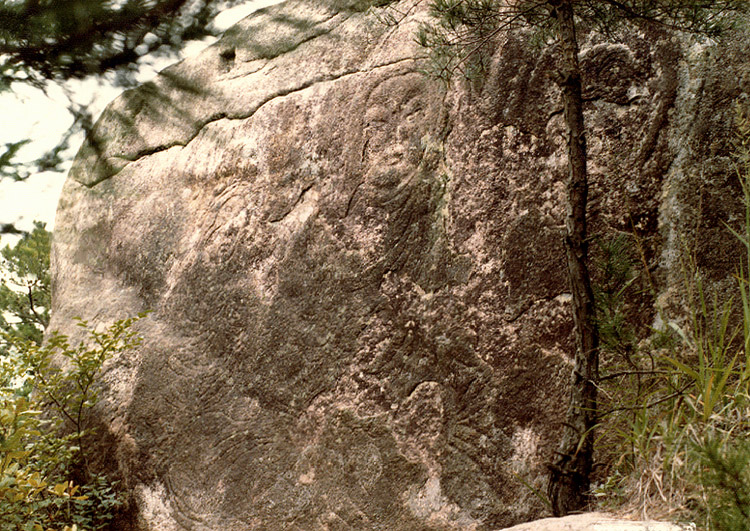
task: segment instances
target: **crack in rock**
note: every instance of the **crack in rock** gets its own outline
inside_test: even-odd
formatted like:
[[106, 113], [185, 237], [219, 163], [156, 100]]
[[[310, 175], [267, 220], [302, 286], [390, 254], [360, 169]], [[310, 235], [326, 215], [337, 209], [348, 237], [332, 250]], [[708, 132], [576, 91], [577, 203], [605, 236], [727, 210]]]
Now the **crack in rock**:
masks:
[[106, 163], [107, 171], [103, 171], [100, 177], [90, 182], [85, 182], [75, 179], [88, 188], [92, 188], [106, 180], [116, 175], [130, 164], [141, 159], [178, 146], [185, 147], [191, 143], [201, 132], [206, 126], [224, 119], [231, 120], [245, 120], [250, 118], [266, 105], [276, 100], [305, 90], [319, 84], [333, 82], [350, 76], [369, 73], [379, 69], [389, 67], [403, 63], [416, 61], [416, 57], [408, 57], [372, 66], [368, 68], [348, 70], [334, 75], [325, 75], [316, 77], [289, 89], [279, 91], [258, 102], [248, 113], [240, 115], [231, 115], [223, 112], [214, 115], [200, 123], [193, 134], [184, 141], [174, 141], [151, 148], [138, 151], [131, 157], [118, 156], [114, 155], [107, 157], [124, 161], [124, 164], [112, 165]]

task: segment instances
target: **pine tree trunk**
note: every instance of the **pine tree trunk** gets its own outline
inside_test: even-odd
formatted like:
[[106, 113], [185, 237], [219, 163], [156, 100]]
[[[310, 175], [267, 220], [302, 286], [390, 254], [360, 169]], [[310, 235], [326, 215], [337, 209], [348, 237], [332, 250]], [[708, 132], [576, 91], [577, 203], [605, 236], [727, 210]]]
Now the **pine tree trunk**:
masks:
[[574, 316], [576, 348], [569, 402], [561, 440], [556, 459], [550, 466], [549, 495], [554, 514], [558, 516], [585, 509], [593, 464], [593, 429], [596, 423], [598, 367], [598, 334], [595, 324], [595, 307], [587, 263], [588, 254], [586, 212], [588, 189], [586, 144], [583, 117], [582, 85], [574, 16], [573, 0], [549, 0], [556, 18], [561, 57], [561, 64], [558, 82], [561, 89], [568, 139], [568, 171], [565, 245]]

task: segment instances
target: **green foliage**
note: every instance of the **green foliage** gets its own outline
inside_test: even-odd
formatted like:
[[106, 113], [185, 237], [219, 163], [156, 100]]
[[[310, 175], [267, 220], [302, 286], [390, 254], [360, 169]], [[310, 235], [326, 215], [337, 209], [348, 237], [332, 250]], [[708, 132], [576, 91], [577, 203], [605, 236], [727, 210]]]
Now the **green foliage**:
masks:
[[[46, 0], [0, 0], [0, 92], [15, 90], [19, 84], [29, 85], [46, 92], [50, 83], [59, 84], [67, 96], [65, 81], [95, 76], [101, 79], [109, 73], [108, 82], [125, 88], [137, 84], [136, 75], [146, 57], [170, 56], [181, 49], [186, 41], [217, 34], [212, 22], [219, 11], [237, 4], [241, 0], [129, 0], [107, 1], [73, 0], [58, 1]], [[94, 119], [87, 108], [70, 100], [68, 109], [73, 119], [72, 125], [55, 146], [36, 160], [18, 161], [18, 151], [31, 140], [23, 139], [5, 144], [0, 154], [0, 179], [23, 180], [37, 172], [61, 171], [72, 138], [80, 133], [91, 134]], [[23, 232], [6, 220], [0, 224], [0, 234]]]
[[87, 339], [73, 345], [67, 336], [52, 333], [43, 345], [42, 336], [49, 323], [50, 291], [49, 257], [51, 236], [41, 223], [36, 223], [33, 232], [24, 235], [14, 247], [8, 246], [2, 250], [2, 283], [0, 287], [0, 425], [0, 530], [106, 530], [121, 503], [112, 484], [105, 477], [89, 472], [86, 442], [93, 429], [89, 412], [98, 399], [97, 377], [104, 363], [113, 356], [137, 345], [140, 340], [132, 329], [135, 318], [118, 321], [104, 331], [98, 331], [82, 320], [78, 324]]
[[28, 172], [24, 165], [14, 160], [17, 156], [20, 149], [31, 141], [28, 139], [5, 144], [5, 152], [0, 155], [0, 180], [7, 178], [17, 181], [21, 181], [28, 177]]
[[94, 385], [97, 374], [106, 360], [140, 344], [140, 339], [131, 328], [132, 324], [145, 315], [141, 314], [136, 318], [130, 318], [113, 323], [106, 331], [100, 332], [89, 326], [86, 321], [79, 321], [77, 325], [86, 331], [88, 340], [71, 346], [67, 336], [53, 332], [44, 344], [40, 346], [31, 341], [17, 340], [11, 339], [13, 346], [18, 352], [19, 361], [33, 378], [35, 395], [46, 408], [53, 408], [60, 418], [67, 420], [67, 429], [72, 428], [78, 442], [82, 444], [82, 438], [88, 426], [86, 413], [98, 400], [98, 388]]
[[470, 79], [484, 76], [489, 66], [489, 59], [493, 50], [492, 38], [504, 27], [501, 21], [502, 13], [496, 13], [496, 3], [492, 0], [434, 0], [430, 5], [430, 14], [436, 23], [421, 25], [417, 35], [417, 42], [429, 52], [429, 60], [425, 65], [425, 73], [447, 81], [456, 71]]
[[104, 363], [113, 356], [138, 345], [140, 340], [131, 327], [141, 316], [116, 322], [102, 333], [80, 320], [79, 325], [85, 331], [86, 340], [72, 345], [68, 337], [54, 333], [44, 345], [3, 331], [2, 339], [9, 354], [0, 362], [0, 380], [7, 383], [0, 391], [0, 527], [4, 530], [37, 530], [58, 529], [99, 530], [107, 528], [116, 510], [121, 504], [111, 484], [104, 477], [90, 473], [87, 466], [86, 439], [93, 429], [89, 413], [99, 397], [96, 379]]
[[738, 437], [728, 437], [712, 433], [705, 436], [697, 446], [703, 465], [699, 478], [705, 490], [707, 516], [712, 528], [724, 531], [746, 531], [750, 520], [750, 443]]
[[[748, 275], [750, 256], [750, 119], [746, 108], [738, 107], [736, 152], [738, 177], [742, 187], [745, 212], [744, 227], [730, 228], [744, 249], [736, 274], [737, 290], [734, 298], [722, 300], [708, 290], [695, 260], [689, 255], [684, 267], [683, 295], [690, 308], [688, 321], [679, 324], [662, 316], [668, 327], [654, 332], [652, 339], [635, 344], [628, 334], [610, 334], [624, 339], [631, 354], [632, 365], [603, 378], [601, 387], [611, 409], [601, 412], [603, 434], [599, 442], [600, 458], [611, 466], [596, 491], [602, 502], [627, 503], [643, 511], [655, 507], [665, 513], [677, 512], [706, 528], [720, 530], [747, 529], [750, 518], [750, 445], [746, 442], [750, 433], [750, 283]], [[616, 340], [610, 348], [624, 348]], [[623, 274], [619, 286], [629, 277]]]
[[[7, 246], [0, 251], [0, 325], [0, 331], [41, 344], [43, 331], [48, 326], [51, 293], [49, 268], [50, 264], [50, 241], [51, 235], [40, 222], [35, 222], [33, 231], [23, 236], [14, 247]], [[0, 346], [0, 355], [4, 352]]]
[[740, 230], [730, 229], [744, 247], [744, 262], [738, 269], [737, 278], [740, 303], [740, 323], [732, 329], [727, 325], [729, 310], [725, 307], [719, 311], [714, 303], [713, 316], [717, 332], [710, 341], [717, 349], [735, 349], [731, 362], [725, 362], [730, 356], [725, 354], [713, 368], [717, 391], [707, 397], [709, 386], [705, 384], [703, 418], [706, 417], [705, 403], [715, 404], [707, 428], [695, 435], [694, 447], [702, 465], [697, 475], [704, 489], [701, 507], [709, 528], [723, 531], [746, 530], [750, 521], [750, 425], [747, 420], [750, 416], [750, 278], [747, 274], [750, 270], [750, 107], [738, 104], [735, 123], [736, 129], [735, 144], [736, 172], [742, 188], [745, 211], [744, 225]]
[[42, 87], [49, 80], [61, 81], [133, 66], [140, 57], [148, 53], [163, 52], [179, 48], [184, 40], [202, 37], [213, 32], [209, 23], [219, 7], [218, 1], [159, 0], [148, 2], [141, 0], [126, 0], [118, 2], [71, 0], [64, 2], [29, 0], [0, 0], [0, 90], [9, 88], [14, 81]]
[[[552, 45], [556, 18], [555, 2], [535, 0], [521, 0], [510, 2], [495, 0], [430, 0], [431, 22], [422, 25], [416, 39], [430, 53], [425, 68], [426, 73], [445, 80], [457, 73], [472, 79], [486, 74], [489, 58], [494, 49], [496, 37], [504, 32], [525, 28], [535, 30], [534, 43]], [[572, 0], [577, 25], [583, 28], [589, 28], [611, 38], [623, 23], [642, 24], [660, 24], [667, 27], [696, 34], [716, 37], [735, 23], [738, 14], [748, 12], [747, 0], [722, 0], [708, 2], [704, 0], [604, 0], [600, 1]]]
[[595, 268], [600, 278], [594, 287], [597, 310], [598, 327], [603, 348], [626, 356], [635, 349], [635, 335], [625, 316], [626, 296], [633, 285], [639, 278], [636, 268], [636, 264], [631, 255], [633, 245], [632, 238], [626, 234], [618, 234], [610, 239], [595, 239], [600, 257]]
[[[722, 304], [714, 296], [712, 303], [708, 304], [702, 280], [697, 274], [692, 281], [686, 283], [687, 290], [693, 305], [692, 322], [688, 332], [674, 323], [670, 324], [682, 339], [682, 347], [691, 354], [685, 357], [683, 353], [663, 356], [664, 361], [673, 366], [681, 377], [686, 380], [686, 385], [694, 391], [689, 398], [691, 405], [703, 423], [708, 422], [714, 413], [727, 405], [726, 400], [732, 400], [734, 395], [728, 387], [732, 383], [742, 384], [748, 377], [747, 368], [738, 367], [737, 363], [740, 351], [736, 349], [735, 339], [738, 331], [736, 327], [731, 330], [730, 325], [733, 313], [733, 301], [729, 300]], [[691, 271], [697, 270], [693, 265]]]

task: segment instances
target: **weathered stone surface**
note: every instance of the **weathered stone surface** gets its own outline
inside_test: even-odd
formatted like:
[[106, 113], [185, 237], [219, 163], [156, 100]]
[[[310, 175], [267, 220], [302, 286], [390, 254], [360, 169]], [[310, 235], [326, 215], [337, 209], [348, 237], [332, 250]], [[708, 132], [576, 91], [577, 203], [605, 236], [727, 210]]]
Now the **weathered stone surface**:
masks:
[[[71, 316], [106, 321], [152, 309], [141, 325], [144, 345], [109, 362], [100, 414], [100, 466], [117, 474], [131, 496], [131, 514], [119, 522], [121, 529], [156, 530], [339, 529], [498, 529], [543, 515], [544, 508], [518, 478], [541, 489], [559, 431], [571, 365], [571, 323], [561, 241], [565, 164], [558, 94], [548, 77], [555, 56], [529, 46], [523, 32], [503, 36], [485, 82], [446, 88], [420, 74], [414, 35], [419, 8], [398, 28], [385, 27], [360, 2], [293, 0], [247, 18], [200, 56], [168, 69], [154, 82], [128, 92], [110, 106], [72, 168], [60, 204], [55, 232], [53, 327], [72, 333]], [[726, 45], [687, 48], [667, 35], [628, 34], [619, 45], [590, 39], [581, 50], [588, 81], [593, 233], [637, 230], [660, 298], [676, 306], [678, 234], [710, 234], [700, 264], [722, 281], [731, 237], [720, 223], [740, 212], [738, 188], [727, 171], [731, 102], [748, 91], [747, 40], [738, 38]], [[653, 321], [653, 301], [645, 297], [637, 309], [645, 325]]]
[[507, 528], [505, 531], [683, 531], [684, 528], [677, 525], [662, 522], [618, 520], [607, 515], [598, 513], [579, 514], [562, 518], [548, 518]]

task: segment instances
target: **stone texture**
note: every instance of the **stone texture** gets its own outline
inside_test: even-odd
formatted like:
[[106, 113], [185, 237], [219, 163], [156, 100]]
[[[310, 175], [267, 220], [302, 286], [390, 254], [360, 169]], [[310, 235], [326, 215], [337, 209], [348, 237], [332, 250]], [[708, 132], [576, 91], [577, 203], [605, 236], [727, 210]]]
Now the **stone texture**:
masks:
[[618, 520], [607, 515], [598, 513], [579, 514], [562, 518], [548, 518], [507, 528], [505, 531], [683, 531], [684, 528], [677, 525], [662, 522]]
[[[248, 17], [198, 57], [169, 68], [153, 82], [123, 94], [105, 112], [71, 169], [59, 206], [53, 252], [54, 302], [52, 327], [73, 334], [72, 316], [105, 322], [151, 309], [151, 315], [140, 323], [144, 344], [107, 364], [99, 420], [99, 466], [119, 477], [130, 496], [130, 510], [117, 527], [142, 531], [282, 529], [297, 530], [398, 530], [497, 529], [544, 515], [544, 508], [518, 478], [542, 490], [562, 419], [571, 363], [571, 325], [561, 239], [565, 163], [558, 93], [549, 77], [554, 53], [533, 48], [524, 32], [502, 36], [486, 80], [446, 87], [421, 75], [413, 35], [422, 12], [418, 6], [399, 28], [384, 27], [362, 2], [292, 0]], [[581, 50], [588, 83], [593, 233], [637, 230], [661, 303], [679, 309], [679, 234], [686, 234], [701, 246], [700, 264], [722, 284], [733, 251], [722, 221], [736, 219], [742, 208], [727, 156], [733, 100], [746, 94], [748, 40], [741, 35], [721, 46], [686, 46], [678, 39], [654, 31], [627, 35], [616, 45], [589, 37]], [[644, 326], [654, 322], [654, 301], [645, 295], [633, 305]]]

